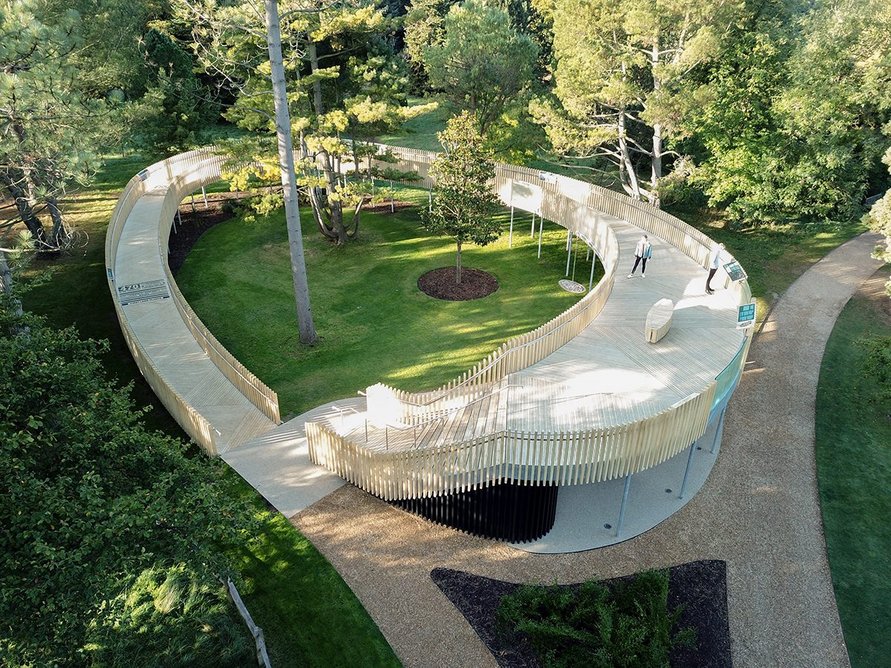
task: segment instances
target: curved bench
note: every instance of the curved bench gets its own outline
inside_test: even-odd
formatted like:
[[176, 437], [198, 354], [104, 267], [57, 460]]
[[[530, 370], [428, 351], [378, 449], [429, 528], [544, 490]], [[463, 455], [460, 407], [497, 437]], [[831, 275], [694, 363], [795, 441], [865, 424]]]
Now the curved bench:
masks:
[[668, 332], [671, 326], [674, 307], [674, 303], [672, 300], [663, 298], [658, 301], [651, 307], [647, 313], [645, 328], [645, 337], [648, 343], [655, 343], [661, 340]]

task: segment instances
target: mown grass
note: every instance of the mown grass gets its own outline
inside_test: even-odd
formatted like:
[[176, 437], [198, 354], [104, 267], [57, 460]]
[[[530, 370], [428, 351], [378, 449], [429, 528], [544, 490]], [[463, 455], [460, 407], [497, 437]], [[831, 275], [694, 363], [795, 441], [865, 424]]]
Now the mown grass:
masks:
[[[403, 126], [398, 132], [382, 136], [377, 140], [382, 143], [407, 148], [413, 148], [432, 151], [440, 151], [442, 148], [437, 138], [436, 134], [444, 129], [451, 112], [445, 104], [440, 103], [436, 108], [406, 121]], [[410, 104], [415, 105], [426, 103], [430, 100], [419, 98], [410, 98]]]
[[[197, 242], [178, 277], [178, 284], [196, 312], [230, 351], [278, 392], [282, 413], [298, 414], [327, 401], [352, 395], [379, 380], [409, 390], [429, 389], [444, 383], [475, 364], [507, 338], [531, 330], [567, 308], [578, 299], [557, 286], [565, 271], [565, 230], [546, 223], [541, 260], [537, 259], [537, 238], [530, 237], [530, 215], [517, 216], [511, 249], [506, 234], [488, 247], [464, 246], [463, 265], [494, 273], [501, 287], [487, 298], [466, 302], [449, 302], [433, 299], [418, 290], [417, 279], [428, 270], [454, 264], [455, 244], [447, 238], [430, 236], [421, 227], [418, 206], [426, 205], [426, 190], [402, 189], [398, 197], [415, 205], [393, 213], [364, 213], [358, 240], [342, 247], [333, 246], [315, 230], [308, 210], [302, 214], [306, 260], [314, 319], [321, 340], [311, 349], [298, 344], [286, 231], [281, 213], [249, 224], [236, 218], [210, 230]], [[582, 250], [577, 261], [576, 278], [587, 284], [590, 268]], [[507, 232], [509, 212], [498, 214]]]
[[[241, 574], [246, 586], [244, 600], [258, 624], [263, 628], [274, 666], [393, 666], [400, 665], [390, 647], [353, 593], [322, 555], [282, 516], [268, 510], [264, 499], [235, 473], [230, 471], [231, 491], [253, 507], [261, 520], [261, 531], [232, 556], [241, 564]], [[123, 383], [134, 382], [133, 396], [139, 406], [154, 407], [147, 417], [148, 425], [179, 437], [186, 437], [155, 396], [134, 363], [119, 328], [105, 275], [104, 248], [105, 230], [121, 189], [132, 176], [154, 160], [143, 156], [111, 157], [90, 189], [62, 203], [70, 222], [89, 238], [86, 246], [54, 260], [39, 260], [27, 271], [30, 275], [51, 270], [51, 278], [25, 295], [25, 308], [45, 315], [55, 327], [76, 326], [83, 336], [110, 341], [110, 349], [104, 360], [107, 369]]]
[[891, 599], [891, 580], [887, 577], [891, 550], [891, 493], [891, 405], [887, 387], [868, 373], [867, 354], [863, 342], [875, 337], [891, 337], [891, 300], [883, 294], [868, 296], [859, 294], [851, 300], [838, 319], [827, 345], [822, 364], [816, 403], [816, 450], [821, 504], [829, 558], [837, 602], [852, 665], [866, 667], [886, 665], [891, 654], [891, 618], [888, 614], [888, 603]]

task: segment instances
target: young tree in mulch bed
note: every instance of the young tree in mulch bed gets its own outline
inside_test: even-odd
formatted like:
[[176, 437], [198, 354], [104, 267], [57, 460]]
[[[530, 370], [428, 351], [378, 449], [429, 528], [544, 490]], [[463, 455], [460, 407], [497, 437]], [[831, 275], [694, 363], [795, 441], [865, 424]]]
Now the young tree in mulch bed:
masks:
[[500, 223], [492, 218], [499, 205], [499, 200], [489, 187], [489, 182], [494, 176], [494, 164], [478, 129], [474, 116], [466, 111], [448, 121], [446, 129], [437, 135], [445, 151], [431, 165], [431, 174], [436, 181], [430, 209], [423, 217], [425, 226], [431, 233], [448, 235], [455, 240], [457, 247], [455, 281], [460, 285], [462, 278], [461, 250], [464, 243], [470, 242], [484, 246], [496, 240], [500, 233]]

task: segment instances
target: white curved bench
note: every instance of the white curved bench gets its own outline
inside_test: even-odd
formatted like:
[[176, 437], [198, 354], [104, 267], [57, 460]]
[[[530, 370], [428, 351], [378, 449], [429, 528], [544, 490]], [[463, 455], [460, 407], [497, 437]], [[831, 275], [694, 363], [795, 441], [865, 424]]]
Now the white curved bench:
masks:
[[661, 340], [668, 332], [671, 326], [674, 307], [674, 302], [666, 297], [658, 301], [651, 307], [647, 313], [645, 328], [645, 337], [648, 343], [655, 343]]

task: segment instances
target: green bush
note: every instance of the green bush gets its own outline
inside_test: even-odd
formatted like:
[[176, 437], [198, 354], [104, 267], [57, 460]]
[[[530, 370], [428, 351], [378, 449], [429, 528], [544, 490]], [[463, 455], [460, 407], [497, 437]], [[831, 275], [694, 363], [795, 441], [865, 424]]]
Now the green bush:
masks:
[[[224, 551], [254, 525], [245, 503], [227, 498], [222, 463], [188, 455], [184, 442], [145, 429], [142, 411], [135, 408], [128, 393], [106, 379], [97, 354], [106, 345], [80, 339], [73, 329], [54, 330], [34, 316], [17, 317], [7, 301], [0, 300], [0, 570], [0, 665], [68, 665], [92, 662], [85, 648], [88, 629], [116, 623], [114, 607], [107, 605], [146, 570], [159, 565], [184, 564], [197, 583], [208, 583], [231, 569]], [[153, 619], [155, 642], [163, 644], [165, 634], [181, 637], [186, 626], [195, 632], [195, 647], [205, 642], [198, 627], [180, 619], [182, 610]]]
[[586, 582], [576, 587], [524, 585], [502, 599], [497, 613], [499, 626], [503, 632], [515, 632], [526, 636], [544, 666], [563, 667], [584, 666], [609, 668], [613, 667], [668, 666], [670, 650], [676, 645], [691, 645], [695, 640], [694, 629], [672, 632], [682, 610], [668, 610], [668, 571], [649, 571], [607, 587], [595, 581]]
[[252, 663], [254, 647], [237, 612], [230, 602], [220, 581], [211, 580], [182, 563], [168, 568], [151, 567], [140, 573], [123, 593], [102, 606], [102, 616], [89, 627], [86, 649], [94, 665], [112, 666], [127, 665], [162, 665], [168, 668], [202, 666], [214, 667], [243, 666]]

